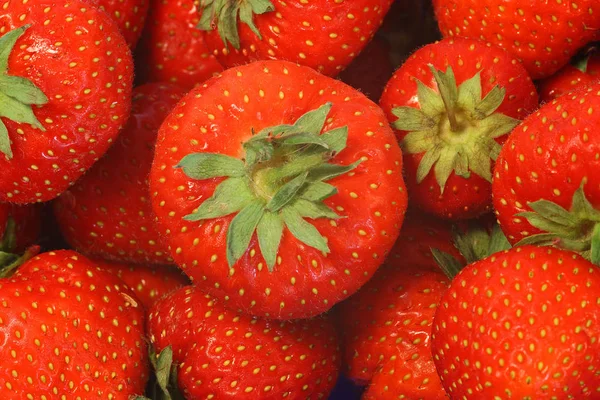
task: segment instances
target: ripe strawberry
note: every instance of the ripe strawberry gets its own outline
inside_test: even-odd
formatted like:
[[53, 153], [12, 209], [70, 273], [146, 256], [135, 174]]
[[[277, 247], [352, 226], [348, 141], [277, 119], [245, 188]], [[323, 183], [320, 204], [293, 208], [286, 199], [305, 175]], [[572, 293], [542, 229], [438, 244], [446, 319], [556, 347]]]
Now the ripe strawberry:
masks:
[[465, 37], [489, 41], [507, 50], [514, 56], [521, 60], [533, 79], [545, 78], [553, 74], [569, 62], [569, 60], [579, 49], [600, 36], [600, 6], [596, 0], [548, 1], [453, 0], [433, 0], [434, 8], [440, 29], [444, 36]]
[[594, 47], [584, 54], [581, 59], [574, 60], [574, 64], [568, 64], [554, 75], [540, 82], [540, 98], [543, 103], [549, 102], [554, 99], [575, 90], [581, 89], [600, 81], [600, 51]]
[[131, 291], [117, 278], [96, 268], [93, 262], [72, 251], [60, 251], [41, 254], [22, 265], [12, 277], [0, 280], [0, 302], [4, 305], [0, 310], [0, 358], [0, 397], [4, 399], [127, 399], [132, 395], [143, 392], [148, 375], [146, 343], [144, 339], [144, 312]]
[[600, 166], [600, 139], [594, 128], [600, 124], [600, 84], [595, 84], [585, 91], [565, 95], [548, 103], [528, 118], [513, 132], [499, 155], [494, 174], [493, 192], [495, 209], [502, 229], [511, 243], [552, 245], [578, 252], [595, 263], [600, 263], [600, 176], [593, 172]]
[[597, 399], [600, 386], [600, 271], [593, 265], [573, 253], [554, 249], [525, 246], [494, 255], [466, 267], [453, 281], [436, 311], [432, 332], [432, 350], [436, 366], [444, 386], [452, 399]]
[[96, 163], [74, 186], [54, 201], [54, 209], [58, 223], [68, 244], [84, 254], [122, 262], [160, 264], [171, 264], [172, 260], [155, 224], [149, 194], [148, 177], [152, 162], [157, 133], [161, 123], [181, 97], [185, 94], [184, 90], [171, 84], [152, 83], [135, 88], [133, 92], [133, 103], [131, 116], [116, 142], [101, 160]]
[[380, 104], [395, 128], [405, 155], [405, 175], [409, 192], [414, 204], [425, 212], [447, 219], [465, 219], [477, 217], [491, 209], [491, 186], [493, 162], [508, 134], [527, 114], [537, 108], [538, 99], [535, 87], [522, 66], [503, 50], [479, 41], [458, 38], [443, 40], [420, 49], [397, 71], [385, 88]]
[[176, 384], [187, 399], [204, 399], [208, 398], [229, 399], [309, 399], [326, 398], [335, 384], [339, 369], [340, 357], [335, 329], [331, 321], [324, 317], [294, 322], [269, 321], [250, 317], [224, 308], [221, 303], [204, 294], [196, 287], [188, 287], [177, 290], [155, 304], [148, 317], [148, 329], [151, 341], [158, 353], [166, 348], [172, 351], [177, 376]]
[[32, 0], [27, 2], [16, 1], [5, 3], [0, 19], [0, 99], [0, 112], [3, 116], [0, 127], [0, 201], [26, 203], [46, 201], [56, 197], [78, 178], [106, 151], [129, 114], [133, 68], [129, 50], [117, 27], [105, 13], [79, 0], [69, 0], [58, 3], [52, 0]]
[[217, 73], [221, 72], [223, 68], [206, 45], [202, 32], [196, 28], [200, 17], [195, 0], [152, 0], [149, 15], [136, 56], [136, 66], [141, 77], [141, 82], [170, 82], [175, 83], [185, 88], [191, 88], [203, 82]]
[[126, 265], [118, 263], [108, 262], [95, 258], [94, 262], [102, 269], [115, 275], [134, 291], [136, 296], [146, 309], [149, 310], [155, 302], [167, 294], [188, 284], [188, 280], [180, 270], [172, 267], [164, 266]]
[[360, 384], [370, 383], [362, 399], [445, 399], [446, 395], [437, 374], [430, 350], [430, 329], [436, 305], [448, 285], [448, 279], [439, 270], [431, 254], [431, 248], [438, 248], [461, 257], [453, 246], [449, 227], [440, 222], [425, 218], [411, 216], [406, 219], [400, 236], [387, 261], [361, 290], [339, 306], [341, 327], [345, 337], [345, 362], [348, 367], [347, 375]]
[[207, 0], [200, 3], [201, 17], [198, 27], [207, 31], [205, 36], [207, 44], [219, 61], [227, 68], [248, 63], [253, 61], [270, 59], [285, 60], [311, 67], [328, 76], [336, 76], [352, 61], [369, 42], [381, 24], [393, 1], [394, 0], [354, 0], [350, 1], [314, 0], [310, 2], [303, 0], [249, 0], [231, 5], [230, 0]]
[[0, 203], [0, 252], [7, 253], [21, 253], [29, 246], [33, 244], [37, 241], [41, 228], [41, 209], [36, 205], [19, 206], [5, 203]]
[[166, 236], [176, 263], [204, 290], [233, 307], [255, 315], [280, 319], [309, 317], [322, 313], [353, 293], [372, 276], [397, 238], [406, 207], [406, 194], [403, 181], [401, 152], [381, 110], [363, 95], [345, 84], [324, 76], [309, 68], [282, 61], [265, 61], [231, 69], [189, 93], [176, 107], [161, 127], [150, 179], [154, 210]]
[[144, 27], [149, 6], [149, 0], [89, 0], [94, 4], [104, 11], [108, 13], [117, 24], [121, 33], [125, 39], [130, 48], [134, 49], [142, 33]]
[[339, 75], [339, 79], [362, 92], [370, 99], [377, 103], [387, 82], [394, 72], [394, 68], [391, 62], [390, 55], [391, 48], [388, 42], [382, 37], [376, 36], [365, 48], [355, 60]]

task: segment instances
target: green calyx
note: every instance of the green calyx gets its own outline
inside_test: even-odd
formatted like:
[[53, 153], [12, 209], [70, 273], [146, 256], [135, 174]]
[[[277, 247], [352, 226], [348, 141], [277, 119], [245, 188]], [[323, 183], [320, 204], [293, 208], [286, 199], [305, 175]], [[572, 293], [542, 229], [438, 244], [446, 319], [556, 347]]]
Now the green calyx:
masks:
[[586, 197], [584, 190], [584, 183], [574, 192], [570, 211], [550, 201], [542, 199], [528, 204], [533, 211], [520, 213], [517, 216], [526, 218], [531, 225], [544, 232], [524, 238], [517, 245], [553, 246], [578, 253], [596, 265], [600, 265], [600, 211], [596, 210]]
[[480, 73], [458, 86], [452, 68], [448, 67], [445, 73], [437, 70], [429, 65], [438, 87], [438, 93], [417, 79], [418, 91], [418, 98], [420, 109], [412, 107], [398, 107], [391, 111], [399, 119], [393, 124], [396, 129], [409, 132], [401, 143], [402, 150], [409, 154], [424, 154], [417, 170], [417, 182], [421, 183], [433, 169], [438, 184], [442, 193], [452, 172], [459, 176], [468, 178], [472, 172], [490, 182], [492, 181], [491, 161], [497, 159], [501, 146], [494, 140], [511, 132], [520, 121], [496, 112], [504, 100], [506, 91], [497, 85], [483, 98]]
[[11, 276], [19, 266], [34, 256], [38, 254], [39, 250], [39, 246], [33, 246], [29, 248], [22, 254], [15, 253], [17, 249], [16, 234], [16, 225], [13, 218], [9, 217], [4, 228], [4, 233], [0, 242], [0, 278], [5, 278]]
[[[16, 42], [31, 25], [25, 25], [21, 27], [10, 31], [0, 37], [0, 117], [7, 118], [15, 122], [29, 124], [43, 131], [46, 131], [34, 114], [32, 109], [32, 105], [41, 105], [46, 104], [48, 100], [44, 93], [29, 80], [25, 78], [8, 75], [8, 60]], [[0, 152], [4, 154], [7, 159], [11, 159], [13, 155], [8, 131], [4, 123], [0, 119]]]
[[189, 178], [201, 180], [227, 176], [216, 188], [212, 196], [204, 201], [193, 213], [183, 218], [189, 221], [199, 221], [222, 217], [236, 213], [227, 230], [227, 258], [229, 266], [233, 266], [247, 250], [254, 232], [256, 232], [261, 252], [269, 270], [272, 271], [276, 262], [278, 250], [285, 226], [297, 240], [326, 254], [330, 251], [326, 240], [313, 225], [306, 220], [322, 218], [335, 219], [340, 218], [324, 201], [337, 193], [337, 189], [326, 181], [352, 171], [361, 161], [348, 165], [340, 165], [328, 162], [346, 147], [348, 128], [344, 127], [321, 133], [332, 105], [328, 103], [303, 115], [292, 125], [281, 125], [263, 129], [243, 144], [245, 155], [244, 161], [221, 154], [209, 153], [196, 153], [185, 156], [175, 168], [181, 168]]
[[276, 7], [268, 0], [200, 0], [199, 8], [202, 13], [200, 20], [197, 26], [199, 30], [212, 31], [216, 26], [219, 34], [226, 47], [229, 42], [236, 49], [240, 49], [240, 41], [238, 31], [238, 15], [241, 22], [245, 23], [256, 35], [261, 41], [263, 37], [254, 23], [254, 15], [259, 15], [274, 11]]
[[465, 266], [485, 258], [498, 252], [510, 249], [511, 246], [499, 226], [495, 224], [490, 231], [476, 222], [471, 222], [465, 233], [454, 226], [452, 234], [454, 245], [467, 263], [460, 261], [453, 256], [437, 249], [431, 249], [433, 257], [442, 271], [452, 280]]
[[173, 352], [171, 346], [164, 348], [157, 356], [152, 345], [149, 349], [149, 358], [155, 373], [155, 380], [149, 391], [150, 399], [144, 396], [139, 395], [132, 398], [134, 400], [185, 400], [185, 397], [179, 392], [177, 381], [177, 367], [173, 363]]

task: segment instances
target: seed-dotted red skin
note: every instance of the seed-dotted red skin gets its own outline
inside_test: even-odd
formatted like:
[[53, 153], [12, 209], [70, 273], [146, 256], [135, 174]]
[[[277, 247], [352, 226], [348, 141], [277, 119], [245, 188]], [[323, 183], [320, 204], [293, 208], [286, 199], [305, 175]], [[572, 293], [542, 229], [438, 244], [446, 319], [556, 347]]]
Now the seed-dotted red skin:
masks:
[[597, 399], [600, 390], [600, 269], [573, 253], [545, 247], [523, 246], [495, 255], [466, 267], [453, 281], [449, 289], [442, 298], [434, 319], [432, 334], [432, 353], [444, 386], [452, 399], [525, 399]]
[[148, 18], [136, 56], [136, 65], [141, 82], [172, 82], [189, 89], [204, 82], [215, 74], [221, 72], [223, 68], [206, 45], [202, 32], [196, 28], [199, 21], [199, 12], [194, 1], [190, 0], [152, 0]]
[[[435, 80], [429, 68], [430, 64], [439, 70], [446, 71], [448, 65], [452, 67], [459, 85], [480, 72], [484, 97], [496, 84], [506, 89], [506, 98], [497, 111], [512, 118], [523, 119], [538, 107], [538, 96], [534, 85], [522, 65], [502, 49], [476, 40], [458, 38], [443, 40], [417, 50], [393, 76], [386, 87], [380, 101], [380, 105], [386, 113], [391, 123], [398, 119], [391, 113], [394, 108], [404, 106], [419, 108], [416, 78], [428, 86], [437, 90]], [[421, 183], [417, 183], [417, 168], [424, 154], [404, 154], [405, 178], [412, 202], [415, 206], [426, 212], [445, 219], [467, 219], [477, 217], [491, 210], [491, 184], [476, 174], [471, 174], [469, 178], [460, 177], [453, 172], [448, 179], [443, 195], [436, 180], [433, 169]], [[398, 140], [402, 141], [408, 132], [395, 130]], [[496, 139], [499, 143], [503, 143], [508, 135]]]
[[597, 51], [589, 57], [586, 73], [570, 64], [567, 65], [554, 75], [540, 82], [539, 85], [540, 99], [542, 103], [547, 103], [569, 92], [587, 88], [595, 83], [600, 81], [600, 52]]
[[238, 29], [241, 49], [237, 50], [229, 44], [226, 48], [216, 28], [205, 33], [206, 43], [221, 63], [227, 68], [259, 60], [285, 60], [310, 67], [328, 76], [336, 76], [351, 62], [370, 41], [381, 24], [394, 0], [314, 0], [310, 2], [303, 0], [271, 0], [276, 11], [254, 16], [254, 22], [262, 36], [262, 40], [245, 24], [238, 21]]
[[110, 15], [117, 24], [121, 33], [125, 39], [130, 48], [134, 49], [142, 33], [145, 24], [149, 6], [149, 0], [88, 0]]
[[[341, 82], [324, 76], [309, 68], [282, 61], [263, 61], [229, 70], [188, 94], [176, 107], [161, 127], [151, 174], [152, 204], [176, 262], [197, 285], [218, 299], [227, 299], [228, 306], [256, 315], [280, 319], [309, 317], [322, 313], [353, 293], [369, 279], [382, 262], [398, 236], [406, 208], [407, 198], [402, 176], [402, 162], [401, 151], [382, 111], [362, 94]], [[245, 156], [241, 144], [263, 128], [295, 122], [300, 116], [329, 102], [333, 104], [323, 131], [348, 126], [347, 147], [331, 160], [337, 164], [348, 165], [359, 159], [364, 161], [352, 172], [327, 181], [339, 190], [324, 203], [344, 217], [333, 222], [327, 218], [310, 221], [327, 240], [331, 252], [327, 255], [298, 241], [285, 228], [282, 238], [274, 271], [269, 273], [254, 234], [248, 250], [230, 270], [226, 258], [226, 234], [232, 215], [199, 223], [184, 221], [183, 217], [189, 214], [211, 195], [222, 178], [201, 181], [188, 178], [181, 169], [174, 168], [185, 155], [196, 152], [216, 152], [239, 158]]]
[[167, 294], [190, 283], [187, 277], [178, 269], [174, 267], [166, 266], [127, 265], [119, 263], [108, 262], [98, 259], [93, 260], [100, 268], [117, 276], [129, 287], [134, 291], [136, 296], [143, 305], [148, 311], [154, 303]]
[[132, 111], [130, 118], [114, 144], [101, 160], [96, 163], [74, 186], [62, 194], [54, 203], [54, 210], [59, 225], [65, 238], [72, 247], [84, 254], [116, 261], [144, 264], [171, 264], [172, 260], [156, 225], [149, 194], [148, 178], [153, 158], [157, 134], [162, 122], [185, 92], [182, 88], [168, 83], [153, 83], [140, 86], [134, 89]]
[[588, 43], [600, 38], [600, 6], [596, 0], [546, 1], [509, 2], [496, 0], [433, 0], [434, 8], [439, 27], [444, 36], [467, 37], [491, 42], [505, 49], [522, 61], [533, 79], [540, 79], [550, 76], [567, 64], [572, 56]]
[[585, 179], [586, 183], [584, 187], [586, 197], [596, 209], [600, 208], [600, 176], [593, 172], [600, 168], [600, 138], [596, 133], [596, 128], [600, 123], [600, 84], [595, 84], [585, 91], [565, 95], [546, 104], [514, 130], [498, 157], [494, 173], [493, 192], [495, 209], [501, 228], [511, 243], [515, 244], [525, 237], [542, 232], [528, 223], [526, 218], [515, 216], [519, 213], [533, 210], [527, 204], [543, 199], [554, 202], [566, 209], [570, 209], [574, 193]]
[[0, 242], [5, 238], [7, 223], [9, 218], [12, 218], [15, 224], [15, 230], [16, 248], [13, 250], [17, 253], [21, 253], [28, 247], [36, 242], [39, 236], [41, 229], [41, 208], [37, 205], [29, 205], [23, 206], [4, 203], [0, 203]]
[[391, 61], [390, 56], [391, 47], [387, 41], [382, 37], [376, 35], [360, 54], [339, 76], [342, 81], [364, 93], [367, 97], [375, 102], [379, 100], [386, 84], [395, 71]]
[[144, 335], [144, 310], [132, 291], [116, 277], [97, 268], [93, 262], [73, 251], [58, 251], [40, 254], [21, 266], [13, 277], [0, 280], [0, 339], [0, 397], [7, 399], [45, 398], [52, 399], [66, 398], [84, 400], [89, 398], [124, 400], [142, 392], [149, 375], [146, 342]]
[[150, 338], [157, 352], [170, 345], [174, 354], [174, 362], [178, 367], [178, 385], [187, 399], [217, 398], [222, 399], [257, 399], [272, 400], [284, 398], [295, 399], [308, 399], [327, 398], [334, 386], [338, 375], [341, 360], [336, 332], [328, 317], [318, 317], [312, 320], [288, 321], [269, 321], [255, 318], [228, 310], [195, 287], [188, 287], [177, 290], [155, 304], [148, 318], [148, 330]]
[[108, 15], [85, 2], [74, 0], [59, 2], [51, 0], [32, 0], [26, 3], [19, 1], [8, 1], [0, 17], [0, 33], [28, 24], [32, 25], [17, 41], [8, 61], [8, 74], [28, 78], [49, 98], [48, 103], [40, 107], [33, 107], [35, 116], [46, 129], [45, 133], [27, 124], [21, 124], [2, 118], [8, 130], [14, 157], [9, 161], [4, 155], [0, 155], [0, 201], [19, 203], [41, 202], [53, 199], [65, 190], [103, 155], [117, 135], [121, 126], [125, 124], [130, 112], [133, 67], [129, 49], [117, 27]]

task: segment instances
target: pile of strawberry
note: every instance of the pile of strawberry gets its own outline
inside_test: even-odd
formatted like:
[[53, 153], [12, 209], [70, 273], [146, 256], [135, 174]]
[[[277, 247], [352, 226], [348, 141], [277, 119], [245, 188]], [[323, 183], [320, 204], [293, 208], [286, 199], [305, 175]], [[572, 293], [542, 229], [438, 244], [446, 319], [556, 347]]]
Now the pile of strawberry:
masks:
[[319, 399], [495, 399], [600, 399], [600, 41], [600, 4], [595, 0], [125, 0], [7, 0], [0, 11], [0, 398], [12, 400]]

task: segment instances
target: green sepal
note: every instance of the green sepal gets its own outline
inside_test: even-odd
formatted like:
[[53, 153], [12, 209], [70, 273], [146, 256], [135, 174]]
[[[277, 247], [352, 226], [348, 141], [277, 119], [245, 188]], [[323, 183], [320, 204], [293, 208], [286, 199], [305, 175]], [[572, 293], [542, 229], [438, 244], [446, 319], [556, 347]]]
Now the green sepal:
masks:
[[177, 368], [173, 363], [173, 354], [171, 346], [165, 347], [157, 357], [153, 346], [149, 346], [149, 359], [155, 373], [155, 380], [153, 384], [149, 389], [148, 394], [150, 398], [139, 395], [131, 397], [134, 400], [186, 400], [178, 389], [177, 376]]
[[185, 156], [174, 168], [181, 168], [188, 177], [199, 180], [208, 179], [218, 177], [239, 177], [244, 176], [246, 172], [242, 161], [236, 158], [217, 153], [194, 153]]
[[461, 262], [451, 255], [447, 253], [437, 249], [431, 248], [432, 255], [437, 264], [442, 271], [449, 279], [453, 279], [464, 267], [464, 266]]
[[325, 239], [313, 225], [305, 221], [299, 213], [294, 208], [289, 207], [283, 209], [281, 215], [286, 226], [292, 235], [301, 242], [307, 245], [323, 252], [329, 254], [330, 250]]
[[337, 188], [334, 186], [320, 181], [316, 181], [305, 185], [304, 189], [300, 193], [300, 197], [313, 202], [317, 202], [322, 201], [338, 193]]
[[527, 236], [518, 242], [517, 246], [529, 245], [552, 246], [579, 253], [585, 258], [600, 266], [600, 250], [598, 249], [600, 229], [600, 211], [596, 210], [586, 197], [583, 181], [579, 188], [574, 192], [570, 209], [568, 210], [548, 200], [542, 199], [528, 204], [533, 211], [519, 213], [515, 215], [524, 218], [533, 226], [543, 233]]
[[272, 272], [277, 259], [277, 255], [283, 232], [284, 225], [280, 214], [268, 211], [265, 211], [257, 227], [257, 235], [261, 252], [266, 263], [269, 271]]
[[342, 151], [346, 147], [348, 134], [348, 129], [347, 125], [342, 127], [338, 128], [325, 132], [321, 136], [322, 140], [326, 143], [330, 152], [334, 155]]
[[[0, 39], [0, 116], [11, 120], [15, 122], [28, 124], [39, 129], [43, 132], [45, 129], [35, 115], [32, 108], [33, 105], [42, 105], [47, 103], [48, 99], [44, 93], [32, 82], [26, 78], [8, 75], [8, 60], [17, 41], [31, 25], [25, 25], [5, 33]], [[13, 157], [8, 131], [4, 123], [0, 121], [0, 150], [9, 160]]]
[[295, 200], [292, 206], [303, 218], [317, 219], [320, 218], [337, 219], [342, 218], [337, 214], [329, 207], [322, 203], [318, 202], [313, 202], [300, 198]]
[[248, 185], [247, 177], [233, 177], [224, 181], [217, 186], [212, 196], [206, 200], [192, 213], [183, 218], [188, 221], [197, 221], [222, 217], [239, 211], [255, 199], [255, 197]]
[[230, 267], [234, 265], [247, 250], [253, 234], [257, 227], [265, 211], [264, 203], [257, 199], [245, 206], [232, 220], [228, 228], [227, 235], [227, 260]]
[[324, 164], [311, 170], [309, 174], [308, 179], [312, 181], [324, 181], [329, 180], [347, 173], [355, 169], [355, 168], [363, 161], [359, 160], [349, 165]]
[[272, 158], [275, 150], [273, 144], [265, 138], [258, 140], [251, 140], [242, 144], [245, 151], [245, 164], [247, 168], [259, 163], [263, 162]]
[[259, 15], [276, 10], [274, 6], [269, 0], [201, 0], [199, 6], [202, 15], [198, 24], [197, 28], [201, 30], [211, 31], [216, 27], [223, 42], [226, 47], [230, 44], [236, 49], [240, 50], [240, 40], [238, 32], [238, 15], [241, 22], [245, 23], [262, 41], [262, 37], [254, 22], [254, 15]]
[[266, 208], [270, 211], [274, 212], [278, 211], [288, 204], [296, 195], [306, 181], [308, 175], [308, 171], [305, 171], [280, 187], [279, 189], [267, 204]]
[[396, 129], [407, 131], [422, 131], [430, 129], [436, 126], [436, 121], [421, 110], [413, 107], [397, 107], [392, 110], [393, 115], [398, 118], [393, 124]]

